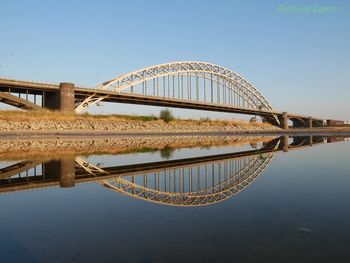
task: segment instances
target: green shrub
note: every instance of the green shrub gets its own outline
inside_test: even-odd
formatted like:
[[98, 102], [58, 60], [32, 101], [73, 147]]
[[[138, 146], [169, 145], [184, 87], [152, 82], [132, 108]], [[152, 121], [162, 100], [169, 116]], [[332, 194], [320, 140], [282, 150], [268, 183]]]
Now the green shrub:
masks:
[[160, 119], [161, 119], [166, 122], [168, 123], [169, 122], [175, 119], [174, 118], [174, 117], [172, 113], [169, 109], [165, 109], [161, 111], [160, 114]]
[[175, 150], [175, 149], [167, 145], [162, 149], [160, 150], [160, 154], [162, 159], [170, 159], [172, 157]]

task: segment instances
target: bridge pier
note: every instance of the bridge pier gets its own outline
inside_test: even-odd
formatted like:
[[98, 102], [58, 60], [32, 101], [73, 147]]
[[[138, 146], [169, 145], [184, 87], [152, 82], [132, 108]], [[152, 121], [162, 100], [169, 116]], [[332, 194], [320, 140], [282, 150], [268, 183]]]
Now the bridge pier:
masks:
[[312, 146], [313, 144], [313, 135], [310, 135], [309, 140], [309, 145]]
[[308, 128], [312, 128], [313, 126], [313, 122], [312, 117], [309, 117], [308, 122]]
[[283, 112], [283, 115], [279, 117], [280, 124], [280, 128], [285, 129], [285, 130], [289, 129], [288, 125], [288, 121], [289, 119], [288, 114], [287, 112]]
[[43, 107], [52, 110], [58, 110], [62, 112], [74, 112], [75, 107], [75, 103], [74, 99], [75, 97], [74, 88], [74, 84], [70, 83], [60, 83], [58, 92], [50, 92], [44, 91], [43, 94]]
[[59, 96], [60, 96], [59, 100], [60, 104], [60, 106], [59, 110], [63, 112], [74, 112], [75, 105], [74, 104], [74, 84], [72, 83], [60, 83]]
[[59, 160], [53, 160], [45, 163], [44, 166], [44, 170], [43, 172], [46, 178], [59, 178], [60, 182], [60, 187], [65, 188], [74, 187], [75, 185], [75, 160], [72, 158], [63, 158]]
[[60, 161], [60, 186], [63, 188], [75, 187], [75, 163], [74, 159], [68, 158], [62, 158]]
[[288, 152], [289, 144], [289, 137], [288, 135], [284, 135], [283, 140], [283, 150], [284, 152]]

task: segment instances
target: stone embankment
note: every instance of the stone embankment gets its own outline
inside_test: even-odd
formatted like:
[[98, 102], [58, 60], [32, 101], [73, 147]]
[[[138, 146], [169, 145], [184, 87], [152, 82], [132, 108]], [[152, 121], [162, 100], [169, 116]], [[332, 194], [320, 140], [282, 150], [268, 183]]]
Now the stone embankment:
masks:
[[93, 119], [61, 120], [42, 120], [38, 119], [32, 120], [8, 120], [0, 119], [0, 131], [6, 132], [17, 131], [78, 131], [129, 132], [152, 132], [156, 133], [177, 132], [221, 132], [240, 131], [255, 130], [259, 131], [270, 130], [276, 130], [276, 127], [265, 124], [244, 122], [245, 121], [194, 121], [178, 120], [167, 123], [161, 120], [144, 121], [134, 120], [117, 120], [117, 121]]
[[222, 145], [236, 147], [248, 144], [253, 144], [262, 143], [271, 140], [273, 137], [265, 137], [261, 136], [257, 137], [247, 136], [125, 136], [121, 137], [107, 138], [64, 139], [56, 140], [55, 138], [49, 139], [32, 140], [30, 139], [4, 140], [0, 141], [0, 159], [4, 160], [8, 159], [45, 158], [59, 158], [68, 155], [112, 154], [118, 153], [122, 153], [155, 151], [170, 148], [174, 149], [179, 148], [204, 147], [218, 146]]

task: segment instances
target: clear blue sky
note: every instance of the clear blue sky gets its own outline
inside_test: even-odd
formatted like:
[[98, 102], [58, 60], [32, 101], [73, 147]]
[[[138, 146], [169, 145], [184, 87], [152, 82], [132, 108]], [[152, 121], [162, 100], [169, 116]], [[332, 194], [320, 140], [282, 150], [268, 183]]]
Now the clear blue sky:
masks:
[[[202, 0], [124, 1], [23, 1], [9, 0], [0, 2], [0, 76], [56, 82], [66, 81], [92, 86], [121, 74], [155, 64], [181, 60], [193, 60], [206, 61], [225, 66], [242, 75], [255, 85], [268, 99], [276, 109], [333, 118], [350, 119], [350, 5], [345, 1], [209, 1]], [[152, 113], [160, 110], [143, 106], [130, 106], [109, 104], [98, 108], [98, 112], [133, 113]], [[336, 7], [336, 12], [320, 14], [315, 11], [295, 11], [283, 12], [278, 10], [280, 5], [287, 6], [306, 6]], [[201, 116], [223, 116], [217, 114], [175, 110], [176, 115], [192, 117]]]

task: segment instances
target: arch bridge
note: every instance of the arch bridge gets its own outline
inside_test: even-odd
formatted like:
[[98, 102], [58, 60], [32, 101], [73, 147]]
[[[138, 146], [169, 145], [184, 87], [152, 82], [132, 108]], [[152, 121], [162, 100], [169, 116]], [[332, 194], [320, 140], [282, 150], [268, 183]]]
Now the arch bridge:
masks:
[[111, 102], [193, 109], [199, 110], [234, 113], [251, 115], [253, 119], [257, 116], [261, 117], [264, 122], [287, 129], [289, 120], [293, 121], [293, 127], [305, 127], [322, 126], [326, 123], [324, 119], [284, 112], [275, 111], [266, 98], [253, 85], [240, 75], [231, 70], [221, 66], [205, 62], [189, 61], [182, 61], [156, 65], [118, 76], [102, 83], [93, 88], [87, 88], [76, 86], [71, 83], [52, 84], [10, 79], [0, 79], [0, 101], [26, 110], [30, 109], [37, 110], [44, 108], [55, 110], [80, 112], [100, 102]]

